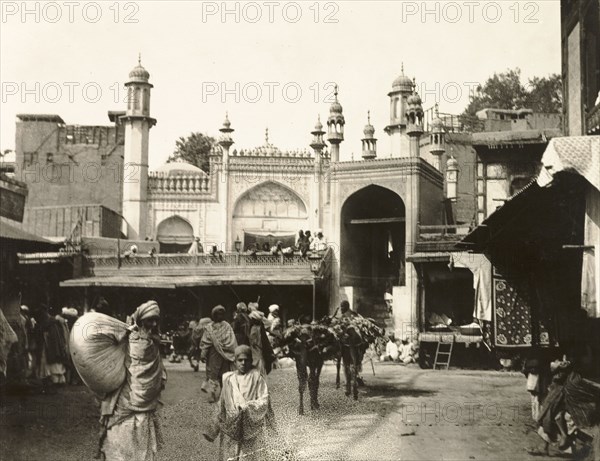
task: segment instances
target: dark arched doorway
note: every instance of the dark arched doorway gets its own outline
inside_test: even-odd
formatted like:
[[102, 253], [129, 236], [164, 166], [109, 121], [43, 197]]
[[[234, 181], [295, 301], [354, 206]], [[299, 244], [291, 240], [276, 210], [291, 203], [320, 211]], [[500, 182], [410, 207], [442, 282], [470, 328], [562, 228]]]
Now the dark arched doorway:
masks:
[[160, 244], [160, 253], [184, 253], [188, 251], [194, 239], [193, 230], [192, 226], [185, 220], [178, 216], [173, 216], [164, 220], [158, 225], [157, 234], [157, 239]]
[[392, 291], [392, 286], [402, 286], [405, 282], [405, 206], [400, 196], [387, 188], [375, 185], [370, 185], [352, 194], [342, 206], [341, 214], [340, 285], [353, 287], [357, 310], [383, 300], [383, 293]]

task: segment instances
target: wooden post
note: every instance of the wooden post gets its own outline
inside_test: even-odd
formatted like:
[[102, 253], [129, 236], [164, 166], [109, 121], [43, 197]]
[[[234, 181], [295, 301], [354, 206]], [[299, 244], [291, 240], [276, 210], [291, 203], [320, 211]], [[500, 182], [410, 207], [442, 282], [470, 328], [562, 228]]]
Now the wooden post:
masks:
[[313, 287], [312, 294], [312, 318], [313, 322], [316, 321], [316, 276], [313, 276], [313, 282], [312, 289]]

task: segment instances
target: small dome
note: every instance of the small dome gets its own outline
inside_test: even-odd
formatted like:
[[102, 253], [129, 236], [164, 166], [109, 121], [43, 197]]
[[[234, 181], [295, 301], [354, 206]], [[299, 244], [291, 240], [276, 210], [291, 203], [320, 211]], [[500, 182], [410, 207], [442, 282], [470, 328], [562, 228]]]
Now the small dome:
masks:
[[226, 112], [226, 116], [225, 119], [223, 123], [223, 127], [226, 128], [230, 128], [231, 124], [231, 123], [228, 118], [228, 114]]
[[330, 114], [342, 114], [343, 110], [343, 109], [340, 103], [337, 100], [333, 102], [330, 107]]
[[318, 120], [314, 128], [315, 128], [315, 131], [321, 131], [323, 127], [323, 126], [320, 120], [320, 116], [319, 115]]
[[338, 94], [338, 87], [336, 83], [335, 87], [334, 94], [335, 101], [331, 104], [330, 109], [330, 114], [333, 115], [342, 115], [343, 109], [337, 98]]
[[392, 84], [392, 89], [396, 91], [412, 91], [413, 87], [412, 86], [412, 81], [409, 77], [402, 74], [395, 79]]
[[409, 77], [404, 74], [404, 67], [402, 62], [401, 69], [401, 74], [393, 81], [392, 86], [393, 91], [409, 92], [413, 92], [413, 81]]
[[157, 172], [166, 174], [169, 176], [196, 175], [204, 175], [205, 173], [199, 168], [189, 163], [183, 161], [167, 162], [156, 170]]
[[422, 104], [422, 101], [418, 93], [414, 92], [411, 96], [408, 97], [407, 102], [410, 105], [415, 105], [417, 106]]
[[447, 169], [450, 170], [458, 170], [459, 165], [457, 160], [452, 156], [450, 156], [447, 161]]
[[133, 68], [129, 74], [129, 77], [130, 81], [147, 82], [148, 82], [150, 75], [148, 71], [140, 64], [139, 64], [134, 68]]
[[432, 121], [431, 126], [431, 130], [435, 132], [436, 131], [438, 132], [443, 131], [444, 125], [444, 123], [442, 119], [438, 116]]

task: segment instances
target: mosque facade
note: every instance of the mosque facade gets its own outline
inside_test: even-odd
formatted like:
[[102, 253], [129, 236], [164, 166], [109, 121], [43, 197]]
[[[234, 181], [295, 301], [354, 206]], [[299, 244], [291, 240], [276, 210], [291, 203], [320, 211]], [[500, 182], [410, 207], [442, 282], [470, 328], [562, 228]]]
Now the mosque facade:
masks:
[[[259, 247], [281, 241], [284, 247], [293, 245], [298, 230], [322, 231], [335, 253], [329, 310], [334, 310], [342, 299], [348, 299], [355, 309], [375, 316], [385, 308], [384, 293], [392, 293], [394, 300], [394, 318], [397, 329], [416, 324], [417, 278], [412, 264], [406, 264], [406, 256], [414, 251], [418, 224], [439, 225], [444, 186], [442, 172], [420, 155], [420, 139], [424, 132], [422, 103], [413, 80], [402, 73], [393, 83], [390, 93], [390, 117], [385, 132], [389, 139], [389, 151], [379, 157], [375, 130], [369, 119], [363, 133], [361, 160], [339, 161], [344, 138], [345, 120], [337, 89], [324, 124], [319, 119], [311, 132], [310, 150], [282, 151], [270, 142], [266, 131], [264, 145], [251, 149], [234, 149], [235, 129], [227, 115], [221, 128], [217, 146], [211, 151], [209, 174], [184, 162], [170, 162], [152, 172], [148, 168], [149, 133], [155, 121], [150, 114], [151, 86], [148, 73], [140, 64], [132, 70], [126, 85], [131, 93], [125, 114], [121, 117], [125, 130], [124, 161], [136, 174], [124, 185], [122, 213], [127, 224], [127, 237], [134, 240], [157, 239], [163, 252], [185, 251], [197, 236], [206, 251], [215, 246], [222, 251], [243, 251], [258, 242]], [[432, 136], [428, 156], [439, 159], [444, 150], [441, 124], [435, 120], [431, 127], [440, 131]]]

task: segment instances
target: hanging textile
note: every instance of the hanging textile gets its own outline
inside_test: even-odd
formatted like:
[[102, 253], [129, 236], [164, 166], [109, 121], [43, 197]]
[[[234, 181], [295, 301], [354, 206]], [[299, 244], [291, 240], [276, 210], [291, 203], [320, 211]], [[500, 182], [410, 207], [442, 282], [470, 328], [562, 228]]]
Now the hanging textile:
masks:
[[451, 260], [450, 265], [456, 267], [469, 269], [473, 274], [473, 287], [475, 291], [475, 299], [473, 317], [479, 320], [488, 321], [492, 321], [492, 301], [491, 299], [492, 267], [490, 262], [485, 255], [462, 252], [450, 253]]
[[[546, 325], [547, 321], [534, 311], [531, 298], [532, 294], [529, 282], [524, 277], [512, 277], [501, 274], [495, 270], [493, 276], [494, 331], [495, 345], [499, 347], [530, 347], [534, 343], [543, 346], [554, 345]], [[538, 337], [536, 341], [534, 335]]]
[[600, 290], [600, 245], [597, 244], [600, 242], [600, 191], [589, 186], [586, 195], [586, 203], [585, 226], [584, 245], [591, 246], [595, 248], [586, 248], [583, 253], [582, 270], [581, 295], [581, 306], [590, 318], [600, 318], [600, 306], [598, 303], [598, 297]]

